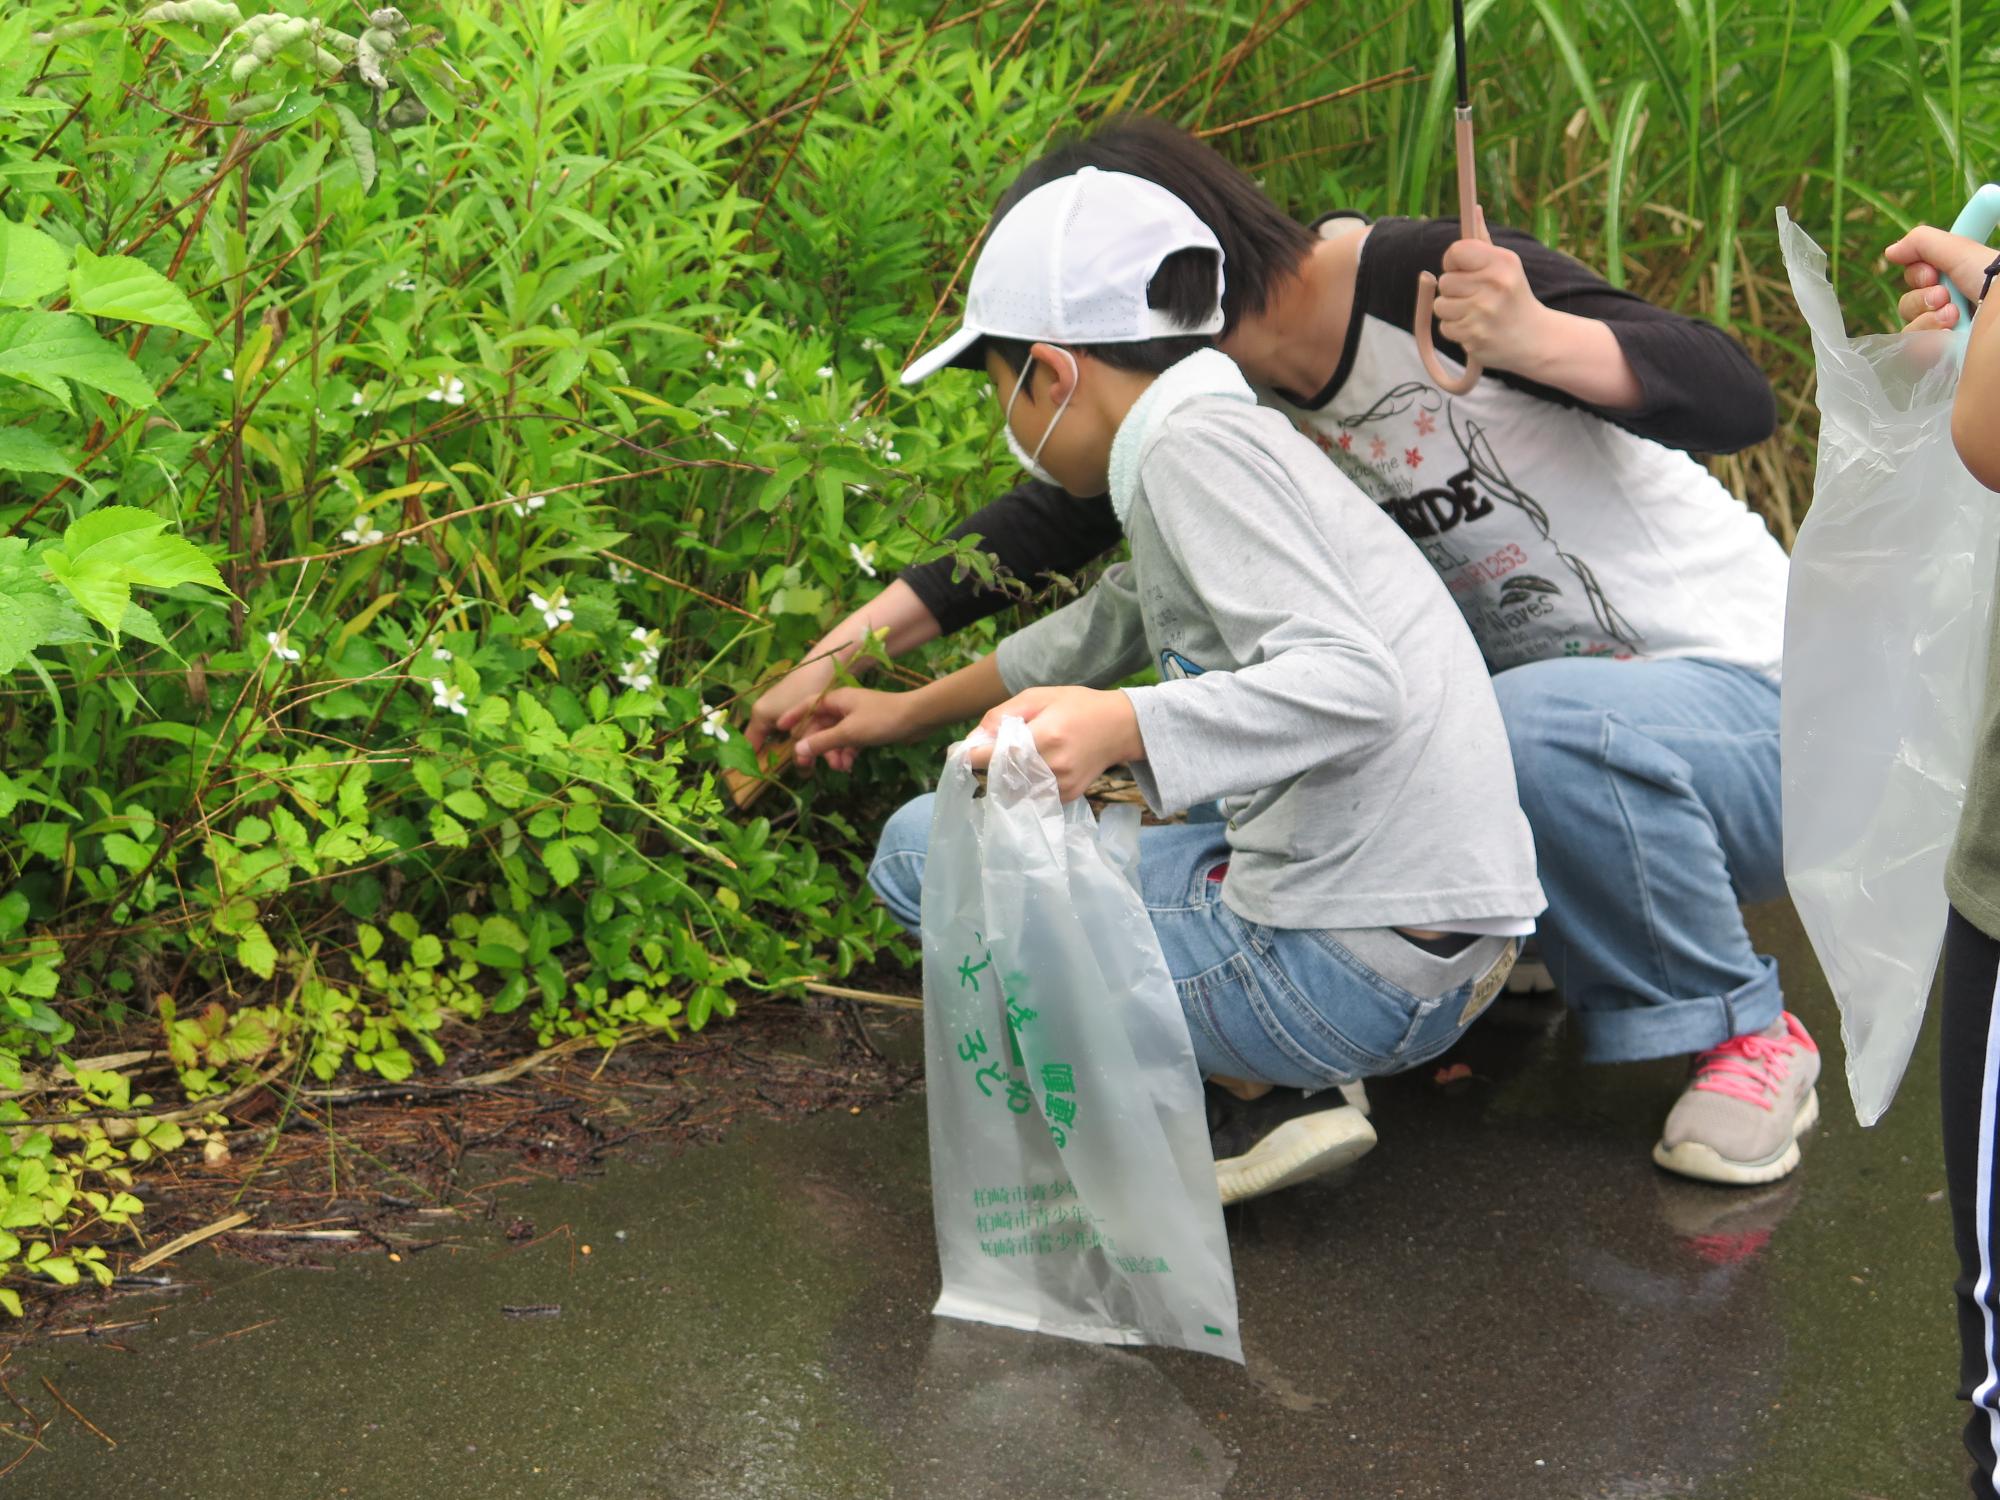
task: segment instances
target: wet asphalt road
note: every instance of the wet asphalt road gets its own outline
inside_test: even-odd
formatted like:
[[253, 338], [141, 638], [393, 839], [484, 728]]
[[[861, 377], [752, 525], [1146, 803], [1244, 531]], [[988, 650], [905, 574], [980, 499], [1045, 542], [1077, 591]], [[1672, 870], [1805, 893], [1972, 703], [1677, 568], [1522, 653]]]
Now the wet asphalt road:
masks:
[[[747, 1128], [726, 1146], [622, 1163], [602, 1181], [520, 1191], [507, 1209], [570, 1231], [523, 1250], [484, 1230], [400, 1263], [353, 1255], [324, 1272], [268, 1272], [194, 1252], [174, 1264], [202, 1284], [125, 1354], [72, 1339], [15, 1355], [13, 1386], [48, 1414], [43, 1374], [118, 1443], [115, 1451], [62, 1415], [0, 1494], [121, 1500], [293, 1497], [670, 1500], [957, 1500], [1474, 1497], [1487, 1500], [1926, 1500], [1963, 1495], [1949, 1290], [1952, 1267], [1936, 1119], [1934, 1025], [1885, 1123], [1863, 1133], [1848, 1106], [1832, 1010], [1790, 912], [1771, 909], [1755, 925], [1827, 1056], [1823, 1120], [1797, 1176], [1774, 1189], [1714, 1190], [1660, 1175], [1646, 1154], [1684, 1074], [1679, 1063], [1584, 1069], [1556, 1036], [1479, 1027], [1458, 1055], [1475, 1076], [1441, 1087], [1431, 1070], [1373, 1086], [1381, 1146], [1350, 1175], [1241, 1207], [1229, 1216], [1248, 1368], [1174, 1352], [1109, 1350], [932, 1319], [935, 1284], [921, 1100], [876, 1115]], [[560, 1304], [560, 1316], [510, 1319], [501, 1305]]]

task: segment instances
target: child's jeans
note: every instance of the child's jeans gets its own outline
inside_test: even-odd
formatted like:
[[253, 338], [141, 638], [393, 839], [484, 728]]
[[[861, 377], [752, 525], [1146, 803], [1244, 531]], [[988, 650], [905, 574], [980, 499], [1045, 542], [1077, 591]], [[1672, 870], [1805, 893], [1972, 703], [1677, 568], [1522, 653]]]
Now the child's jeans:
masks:
[[[1512, 939], [1481, 937], [1450, 958], [1429, 953], [1389, 930], [1277, 929], [1245, 920], [1223, 904], [1219, 872], [1231, 854], [1220, 821], [1142, 829], [1140, 837], [1140, 887], [1187, 1019], [1198, 1065], [1204, 1074], [1315, 1090], [1411, 1068], [1444, 1053], [1488, 1004], [1509, 971], [1517, 947]], [[928, 794], [903, 806], [886, 825], [868, 878], [890, 912], [912, 933], [919, 931], [922, 878], [933, 800]]]

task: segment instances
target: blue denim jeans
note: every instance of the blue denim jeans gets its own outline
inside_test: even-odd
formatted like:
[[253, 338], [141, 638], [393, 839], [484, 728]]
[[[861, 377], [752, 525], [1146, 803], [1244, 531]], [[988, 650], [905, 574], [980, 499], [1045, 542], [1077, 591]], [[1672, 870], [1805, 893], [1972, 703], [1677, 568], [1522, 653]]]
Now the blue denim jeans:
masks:
[[1528, 664], [1494, 677], [1549, 908], [1539, 922], [1538, 941], [1591, 1061], [1628, 1061], [1696, 1051], [1769, 1025], [1784, 1007], [1774, 960], [1755, 952], [1738, 906], [1783, 893], [1778, 685], [1750, 670], [1702, 660], [1622, 662], [1578, 658]]
[[[1198, 1065], [1203, 1073], [1315, 1090], [1412, 1068], [1444, 1052], [1478, 1015], [1500, 980], [1489, 976], [1509, 947], [1503, 939], [1480, 939], [1454, 958], [1437, 957], [1387, 932], [1278, 929], [1245, 920], [1223, 904], [1217, 870], [1230, 856], [1224, 823], [1214, 819], [1140, 831], [1140, 888], [1186, 1017]], [[882, 831], [869, 882], [890, 912], [912, 933], [920, 928], [922, 877], [934, 799], [927, 794], [899, 808]], [[1378, 968], [1391, 969], [1403, 983], [1385, 978]]]

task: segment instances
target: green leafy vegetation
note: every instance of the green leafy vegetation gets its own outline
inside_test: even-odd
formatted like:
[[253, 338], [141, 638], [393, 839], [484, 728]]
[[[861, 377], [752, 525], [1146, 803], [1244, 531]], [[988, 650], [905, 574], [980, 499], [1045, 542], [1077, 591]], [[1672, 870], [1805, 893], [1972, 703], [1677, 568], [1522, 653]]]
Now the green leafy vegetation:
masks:
[[[523, 1048], [699, 1029], [738, 1006], [903, 950], [859, 881], [873, 819], [935, 763], [917, 750], [874, 756], [854, 776], [774, 790], [750, 817], [727, 807], [721, 776], [756, 769], [734, 726], [750, 698], [877, 577], [943, 550], [943, 533], [1013, 476], [975, 381], [902, 393], [893, 374], [950, 301], [968, 242], [1012, 168], [1065, 127], [1143, 107], [1201, 129], [1296, 211], [1450, 212], [1445, 6], [868, 4], [517, 0], [402, 11], [198, 0], [130, 7], [30, 0], [0, 15], [0, 1276], [52, 1285], [110, 1276], [101, 1243], [137, 1213], [133, 1170], [205, 1133], [245, 1090], [361, 1072], [395, 1083], [436, 1065], [470, 1025], [515, 1028]], [[1947, 217], [1996, 155], [1995, 64], [1954, 3], [1793, 5], [1681, 0], [1475, 0], [1470, 9], [1489, 215], [1520, 223], [1648, 296], [1729, 322], [1771, 371], [1793, 418], [1782, 436], [1721, 470], [1788, 535], [1810, 490], [1809, 363], [1779, 284], [1770, 218], [1778, 202], [1836, 246], [1849, 298], [1891, 311], [1875, 252], [1907, 220]], [[979, 630], [934, 649], [940, 667], [991, 641]], [[123, 1069], [164, 1051], [156, 1097]]]

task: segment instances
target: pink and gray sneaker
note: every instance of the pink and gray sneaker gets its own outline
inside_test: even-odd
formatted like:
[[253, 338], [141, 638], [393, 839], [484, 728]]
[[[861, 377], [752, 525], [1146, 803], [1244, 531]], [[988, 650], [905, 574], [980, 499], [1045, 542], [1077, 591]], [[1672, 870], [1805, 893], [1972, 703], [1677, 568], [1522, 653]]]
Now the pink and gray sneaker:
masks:
[[1693, 1080], [1672, 1109], [1652, 1156], [1659, 1166], [1687, 1177], [1724, 1184], [1759, 1184], [1788, 1176], [1800, 1162], [1799, 1136], [1818, 1122], [1819, 1108], [1815, 1086], [1820, 1069], [1819, 1050], [1796, 1017], [1786, 1012], [1764, 1032], [1736, 1037], [1697, 1057]]

